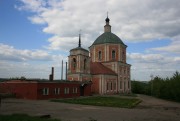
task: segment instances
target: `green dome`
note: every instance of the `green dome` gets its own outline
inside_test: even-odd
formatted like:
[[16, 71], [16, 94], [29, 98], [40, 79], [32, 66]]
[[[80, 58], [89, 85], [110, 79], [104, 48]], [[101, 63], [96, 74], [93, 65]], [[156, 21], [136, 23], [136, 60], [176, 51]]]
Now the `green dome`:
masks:
[[119, 37], [114, 34], [110, 32], [105, 32], [97, 38], [92, 45], [102, 44], [107, 43], [117, 44], [121, 44], [126, 46]]

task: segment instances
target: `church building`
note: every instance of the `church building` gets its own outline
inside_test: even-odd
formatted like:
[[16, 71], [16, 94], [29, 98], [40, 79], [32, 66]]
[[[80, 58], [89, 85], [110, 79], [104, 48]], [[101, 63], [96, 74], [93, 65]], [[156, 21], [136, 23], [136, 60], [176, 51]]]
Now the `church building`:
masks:
[[119, 37], [111, 32], [111, 25], [109, 24], [110, 20], [107, 15], [107, 17], [105, 20], [106, 23], [104, 27], [104, 33], [99, 36], [93, 43], [89, 48], [89, 51], [81, 47], [81, 36], [79, 33], [79, 43], [78, 47], [75, 48], [70, 50], [70, 54], [68, 57], [68, 68], [67, 79], [71, 81], [92, 82], [91, 90], [92, 94], [102, 94], [100, 95], [108, 94], [129, 93], [131, 92], [130, 70], [131, 65], [126, 63], [126, 49], [127, 47]]

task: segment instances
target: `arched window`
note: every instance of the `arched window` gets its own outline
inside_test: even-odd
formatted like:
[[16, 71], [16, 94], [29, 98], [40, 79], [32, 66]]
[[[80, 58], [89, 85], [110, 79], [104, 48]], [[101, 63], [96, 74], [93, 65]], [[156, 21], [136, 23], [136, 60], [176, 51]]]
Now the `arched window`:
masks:
[[87, 61], [88, 60], [84, 59], [84, 71], [86, 69]]
[[73, 70], [77, 69], [76, 68], [76, 60], [77, 59], [73, 58], [72, 67], [73, 65]]
[[102, 52], [100, 50], [98, 53], [98, 59], [101, 60], [102, 58]]
[[111, 83], [111, 90], [113, 90], [113, 83], [111, 81], [110, 85]]
[[107, 82], [107, 85], [106, 90], [109, 90], [109, 82]]
[[114, 49], [112, 52], [112, 59], [115, 59], [115, 54], [116, 54]]

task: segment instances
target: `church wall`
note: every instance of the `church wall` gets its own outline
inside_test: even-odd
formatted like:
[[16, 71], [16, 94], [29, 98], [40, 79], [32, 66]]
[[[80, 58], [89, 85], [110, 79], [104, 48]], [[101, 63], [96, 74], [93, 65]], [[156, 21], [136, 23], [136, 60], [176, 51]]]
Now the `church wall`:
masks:
[[104, 91], [103, 93], [106, 94], [116, 94], [118, 91], [118, 85], [117, 76], [111, 75], [105, 75], [104, 78], [105, 76], [104, 84], [104, 88], [105, 86]]
[[[117, 45], [113, 44], [110, 44], [109, 47], [109, 53], [107, 53], [109, 58], [108, 60], [111, 61], [119, 61], [119, 55], [118, 52], [119, 54], [118, 50], [120, 49], [118, 45], [116, 44]], [[115, 52], [115, 58], [112, 57], [112, 53], [113, 49]]]
[[102, 64], [108, 68], [112, 70], [116, 73], [118, 73], [118, 62], [103, 62]]
[[92, 78], [92, 93], [95, 94], [102, 94], [100, 95], [107, 94], [114, 94], [118, 93], [118, 85], [117, 76], [113, 75], [104, 75], [100, 74], [102, 75], [94, 75]]
[[84, 91], [84, 96], [91, 96], [92, 95], [91, 91], [92, 93], [91, 88], [91, 84], [89, 84], [85, 86]]
[[[110, 52], [109, 45], [109, 44], [99, 44], [101, 45], [96, 45], [92, 47], [90, 47], [90, 51], [91, 61], [94, 62], [102, 62], [111, 61], [110, 57], [112, 56], [108, 54], [110, 53]], [[99, 59], [99, 51], [101, 51], [101, 59]], [[118, 54], [115, 56], [118, 57]]]
[[[77, 56], [69, 56], [68, 59], [68, 63], [69, 61], [68, 66], [68, 73], [75, 73], [77, 68]], [[76, 63], [73, 62], [73, 58], [76, 59]], [[74, 69], [74, 65], [75, 63], [75, 67]]]
[[67, 79], [69, 80], [82, 81], [89, 80], [89, 81], [91, 80], [90, 71], [90, 62], [89, 51], [87, 51], [82, 48], [75, 48], [70, 51], [70, 56], [68, 56], [68, 70]]
[[121, 93], [129, 93], [131, 91], [131, 87], [130, 74], [130, 65], [126, 64], [121, 64], [123, 63], [119, 64], [119, 68], [118, 66], [119, 70], [118, 73], [119, 87]]
[[[105, 50], [105, 46], [103, 45], [96, 45], [95, 50], [95, 60], [96, 62], [100, 62], [105, 61], [105, 52], [106, 54]], [[99, 59], [98, 55], [99, 57], [99, 51], [101, 51], [101, 59]]]
[[70, 51], [70, 55], [80, 55], [89, 56], [89, 52], [88, 51], [84, 51], [80, 49], [75, 49], [77, 50], [72, 50]]
[[68, 75], [67, 79], [71, 81], [79, 81], [78, 76], [79, 75], [70, 75], [72, 76]]
[[82, 79], [82, 81], [91, 81], [91, 77], [89, 76], [83, 76]]
[[99, 94], [99, 84], [100, 76], [98, 75], [94, 75], [92, 78], [92, 84], [91, 89], [93, 94]]
[[67, 79], [71, 81], [91, 81], [91, 75], [89, 74], [82, 74], [79, 73], [75, 74], [69, 74]]
[[125, 63], [126, 63], [126, 47], [121, 46], [121, 57], [120, 57], [122, 62]]
[[[91, 61], [94, 62], [107, 62], [116, 61], [120, 61], [124, 63], [126, 63], [126, 47], [120, 44], [98, 44], [100, 45], [95, 45], [91, 47], [90, 46], [90, 51]], [[103, 52], [102, 53], [102, 57], [100, 60], [98, 56], [99, 56], [99, 51]], [[112, 57], [112, 53], [113, 49], [115, 52], [115, 58]]]

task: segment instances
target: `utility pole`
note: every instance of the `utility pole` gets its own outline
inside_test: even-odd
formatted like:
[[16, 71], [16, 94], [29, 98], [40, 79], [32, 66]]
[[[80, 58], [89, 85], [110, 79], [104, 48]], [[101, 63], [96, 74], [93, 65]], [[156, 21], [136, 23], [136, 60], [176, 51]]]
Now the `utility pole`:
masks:
[[63, 61], [62, 59], [62, 63], [61, 76], [61, 80], [63, 80]]
[[67, 61], [66, 63], [66, 82], [67, 80]]

